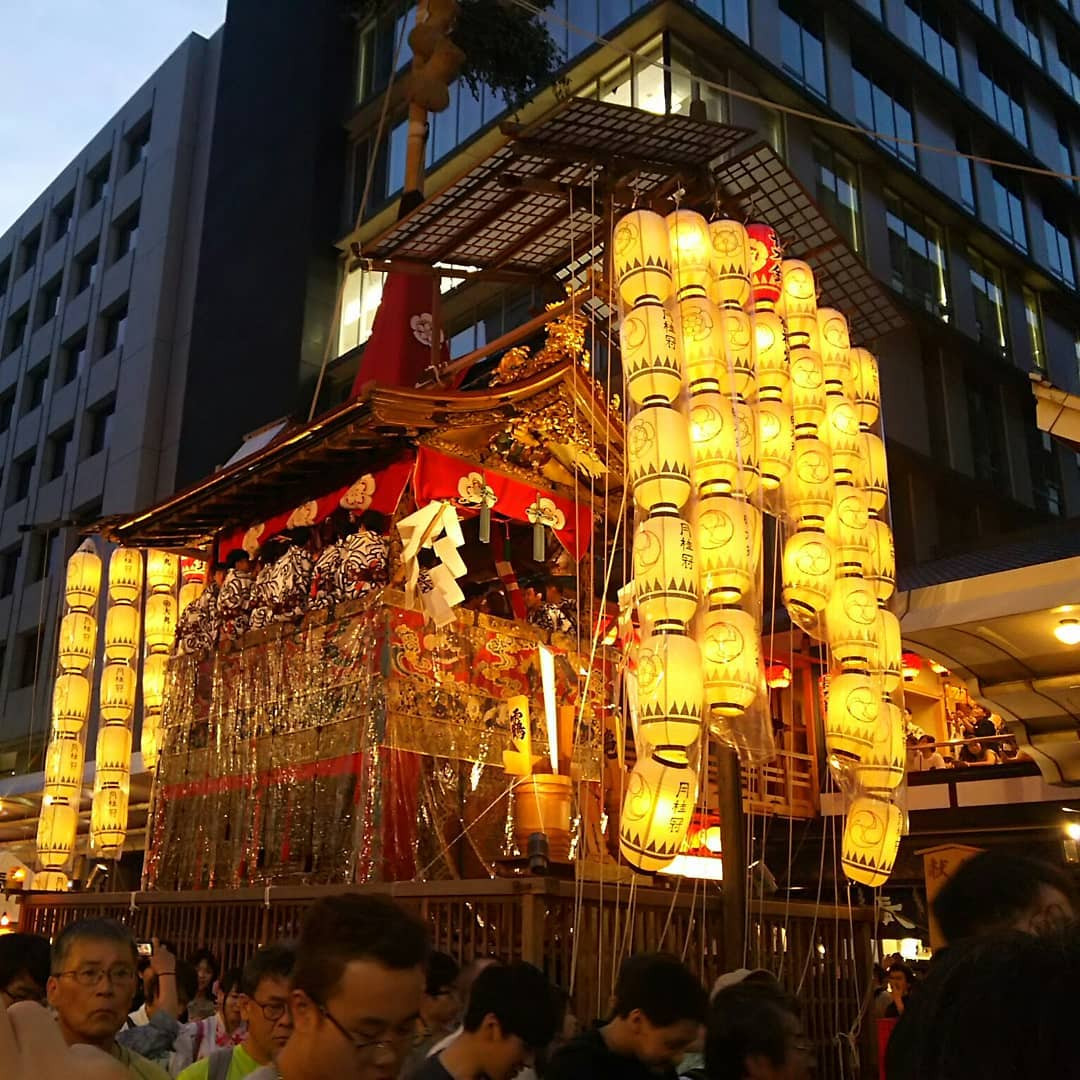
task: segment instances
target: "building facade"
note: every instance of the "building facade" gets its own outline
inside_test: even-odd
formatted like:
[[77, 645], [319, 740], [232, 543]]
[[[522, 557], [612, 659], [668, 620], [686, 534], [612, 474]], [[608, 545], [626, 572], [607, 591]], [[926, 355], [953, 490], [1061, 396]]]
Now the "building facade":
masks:
[[58, 614], [66, 558], [78, 543], [78, 526], [109, 514], [130, 511], [172, 491], [176, 482], [193, 304], [220, 42], [190, 35], [0, 238], [0, 760], [0, 776], [38, 766], [47, 733]]

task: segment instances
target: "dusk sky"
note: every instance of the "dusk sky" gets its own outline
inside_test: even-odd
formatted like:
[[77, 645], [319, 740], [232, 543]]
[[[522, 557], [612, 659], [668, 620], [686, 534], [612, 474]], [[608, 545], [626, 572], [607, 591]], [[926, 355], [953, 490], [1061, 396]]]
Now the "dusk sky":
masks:
[[0, 0], [0, 165], [0, 234], [4, 233], [12, 223], [191, 31], [209, 37], [224, 21], [225, 0]]

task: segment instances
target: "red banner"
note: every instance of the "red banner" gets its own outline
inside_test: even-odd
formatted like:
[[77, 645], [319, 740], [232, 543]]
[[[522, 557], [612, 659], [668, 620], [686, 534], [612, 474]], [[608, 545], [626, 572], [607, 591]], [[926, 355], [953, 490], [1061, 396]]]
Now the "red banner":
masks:
[[434, 500], [450, 501], [461, 510], [476, 512], [486, 503], [494, 516], [531, 524], [539, 522], [552, 530], [562, 545], [579, 561], [588, 551], [592, 529], [592, 512], [590, 506], [458, 458], [421, 446], [418, 451], [414, 481], [414, 492], [417, 504], [422, 506]]

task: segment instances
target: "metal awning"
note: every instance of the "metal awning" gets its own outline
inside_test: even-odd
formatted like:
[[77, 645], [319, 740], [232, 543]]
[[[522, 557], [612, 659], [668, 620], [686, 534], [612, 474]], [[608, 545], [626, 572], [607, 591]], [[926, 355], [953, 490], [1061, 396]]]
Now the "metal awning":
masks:
[[1080, 397], [1055, 387], [1042, 373], [1032, 372], [1029, 376], [1032, 382], [1032, 388], [1036, 401], [1036, 422], [1039, 429], [1063, 442], [1073, 451], [1080, 452]]

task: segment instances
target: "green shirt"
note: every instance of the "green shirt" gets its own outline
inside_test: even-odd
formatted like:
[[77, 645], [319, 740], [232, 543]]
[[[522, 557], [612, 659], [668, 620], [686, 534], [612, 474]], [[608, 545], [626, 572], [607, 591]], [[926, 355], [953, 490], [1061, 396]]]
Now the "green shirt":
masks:
[[113, 1043], [112, 1056], [118, 1060], [136, 1080], [170, 1080], [168, 1072], [158, 1065], [121, 1045]]
[[[242, 1080], [260, 1067], [259, 1063], [248, 1053], [242, 1045], [238, 1045], [233, 1050], [227, 1080]], [[203, 1058], [183, 1070], [179, 1075], [178, 1080], [208, 1080], [209, 1072], [209, 1058]]]

